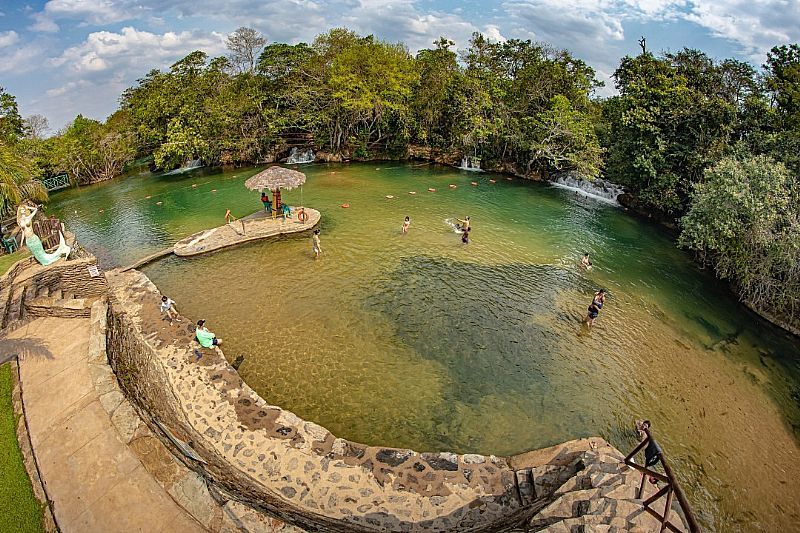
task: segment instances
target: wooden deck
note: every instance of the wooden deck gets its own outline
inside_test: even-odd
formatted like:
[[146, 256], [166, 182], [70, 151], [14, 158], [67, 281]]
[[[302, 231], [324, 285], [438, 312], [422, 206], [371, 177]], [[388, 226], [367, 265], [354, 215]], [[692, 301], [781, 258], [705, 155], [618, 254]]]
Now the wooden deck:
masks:
[[304, 224], [297, 220], [297, 213], [293, 207], [292, 212], [292, 218], [285, 221], [280, 217], [274, 219], [264, 211], [260, 211], [231, 223], [211, 229], [196, 233], [177, 242], [173, 250], [176, 256], [192, 256], [210, 252], [247, 242], [258, 240], [278, 235], [294, 233], [310, 230], [319, 223], [321, 215], [319, 211], [306, 207], [305, 212], [308, 216], [308, 220]]

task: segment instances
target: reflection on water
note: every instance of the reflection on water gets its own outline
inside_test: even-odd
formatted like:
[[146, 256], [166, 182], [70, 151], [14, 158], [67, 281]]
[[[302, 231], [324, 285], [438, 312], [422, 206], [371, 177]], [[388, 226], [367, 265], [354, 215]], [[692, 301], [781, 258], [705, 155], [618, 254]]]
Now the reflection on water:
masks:
[[[353, 440], [418, 449], [510, 454], [585, 435], [600, 434], [624, 450], [632, 445], [631, 429], [634, 418], [650, 418], [706, 526], [716, 530], [788, 529], [800, 519], [797, 501], [800, 353], [793, 339], [750, 314], [710, 276], [698, 271], [662, 231], [625, 215], [622, 211], [543, 185], [467, 173], [430, 166], [305, 165], [309, 178], [304, 190], [286, 193], [291, 203], [303, 202], [322, 211], [323, 258], [314, 261], [308, 236], [289, 237], [190, 259], [169, 258], [144, 270], [189, 318], [207, 318], [209, 327], [226, 340], [227, 357], [247, 356], [239, 372], [264, 397]], [[227, 207], [239, 216], [258, 208], [258, 198], [241, 185], [255, 170], [215, 174], [131, 178], [54, 196], [53, 211], [109, 264], [126, 264], [199, 229], [219, 224]], [[591, 333], [581, 325], [593, 291], [601, 286], [609, 292], [607, 303]], [[445, 220], [470, 214], [473, 224], [472, 243], [464, 247]], [[584, 251], [590, 251], [595, 268], [589, 273], [577, 272], [576, 263]], [[412, 217], [410, 234], [402, 236], [399, 228], [405, 215]]]

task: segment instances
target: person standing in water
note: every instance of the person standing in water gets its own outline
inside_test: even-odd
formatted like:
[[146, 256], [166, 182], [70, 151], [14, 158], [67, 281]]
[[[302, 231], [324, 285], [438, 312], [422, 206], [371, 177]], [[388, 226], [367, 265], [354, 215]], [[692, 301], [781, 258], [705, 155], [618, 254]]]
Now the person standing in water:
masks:
[[402, 225], [402, 232], [403, 234], [407, 234], [410, 226], [410, 217], [406, 216]]
[[469, 239], [469, 234], [471, 230], [468, 226], [467, 228], [463, 230], [462, 235], [462, 244], [469, 244], [470, 240]]
[[470, 217], [466, 215], [464, 220], [456, 218], [456, 221], [460, 223], [461, 224], [461, 228], [464, 233], [468, 232], [470, 227]]
[[319, 257], [322, 252], [321, 247], [319, 235], [321, 230], [315, 229], [312, 236], [312, 248], [315, 255], [315, 259]]
[[586, 270], [591, 270], [592, 266], [592, 264], [590, 260], [589, 259], [589, 252], [585, 252], [581, 260], [580, 264], [580, 268]]
[[600, 290], [596, 292], [590, 305], [588, 308], [588, 314], [586, 320], [587, 326], [591, 329], [596, 319], [599, 315], [599, 311], [603, 307], [605, 299], [605, 293], [604, 289], [600, 289]]

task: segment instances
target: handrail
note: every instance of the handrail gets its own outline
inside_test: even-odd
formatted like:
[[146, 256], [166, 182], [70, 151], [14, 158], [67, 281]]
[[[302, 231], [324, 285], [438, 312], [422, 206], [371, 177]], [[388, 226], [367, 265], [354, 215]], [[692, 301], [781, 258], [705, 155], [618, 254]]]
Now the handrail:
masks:
[[[668, 529], [677, 533], [682, 531], [669, 521], [669, 517], [671, 512], [673, 493], [677, 498], [679, 505], [684, 514], [691, 533], [697, 533], [701, 530], [697, 522], [691, 507], [669, 465], [662, 450], [650, 433], [650, 421], [644, 421], [640, 425], [637, 421], [637, 429], [644, 433], [645, 437], [624, 460], [625, 464], [641, 472], [642, 478], [639, 490], [636, 498], [640, 500], [644, 492], [645, 482], [648, 476], [667, 484], [662, 488], [642, 503], [645, 510], [661, 522], [661, 531]], [[649, 507], [666, 494], [666, 502], [663, 514]], [[645, 461], [643, 466], [635, 462], [634, 457], [643, 449], [645, 449]], [[657, 465], [660, 462], [664, 470], [664, 475], [647, 467]]]

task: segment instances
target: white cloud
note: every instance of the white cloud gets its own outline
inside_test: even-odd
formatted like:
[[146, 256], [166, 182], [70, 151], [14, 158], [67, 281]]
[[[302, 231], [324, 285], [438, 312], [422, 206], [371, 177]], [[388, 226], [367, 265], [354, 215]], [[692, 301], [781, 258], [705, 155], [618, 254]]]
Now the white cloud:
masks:
[[800, 41], [800, 3], [795, 0], [694, 0], [690, 11], [684, 18], [705, 28], [716, 37], [734, 42], [738, 45], [741, 53], [757, 63], [763, 61], [765, 54], [772, 46]]
[[19, 40], [19, 36], [14, 30], [8, 30], [10, 31], [0, 32], [0, 49], [15, 44]]
[[42, 51], [37, 45], [28, 45], [15, 48], [9, 51], [5, 50], [2, 54], [2, 61], [0, 61], [0, 73], [6, 73], [21, 74], [29, 72], [40, 65], [40, 59]]
[[159, 34], [138, 30], [132, 27], [125, 27], [119, 33], [104, 31], [90, 33], [82, 44], [66, 49], [59, 57], [51, 59], [51, 64], [56, 67], [63, 66], [80, 75], [95, 72], [108, 71], [129, 73], [132, 79], [153, 68], [163, 68], [193, 50], [202, 50], [212, 55], [220, 54], [224, 48], [224, 35], [217, 33], [206, 33], [185, 31]]

